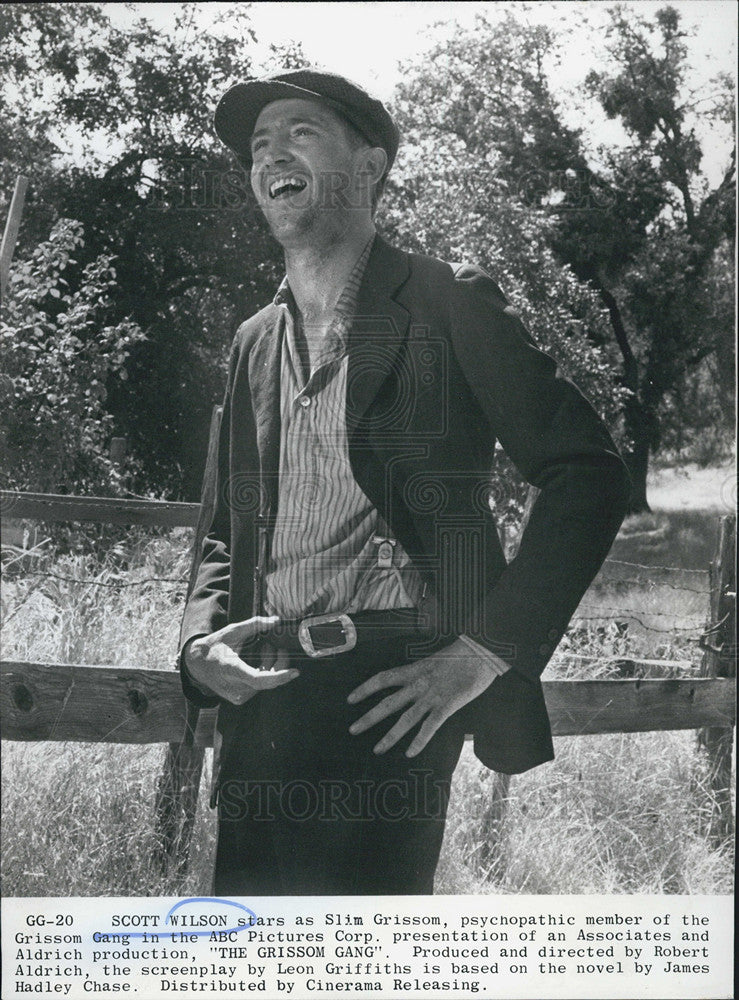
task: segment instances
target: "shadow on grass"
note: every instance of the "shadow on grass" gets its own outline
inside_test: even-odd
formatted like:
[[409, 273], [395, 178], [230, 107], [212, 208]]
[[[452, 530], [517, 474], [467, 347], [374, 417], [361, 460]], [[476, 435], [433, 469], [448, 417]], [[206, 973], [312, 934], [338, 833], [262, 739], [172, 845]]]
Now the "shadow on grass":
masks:
[[627, 518], [612, 547], [609, 558], [650, 565], [672, 566], [692, 570], [707, 570], [715, 551], [718, 532], [719, 514], [715, 511], [656, 511]]

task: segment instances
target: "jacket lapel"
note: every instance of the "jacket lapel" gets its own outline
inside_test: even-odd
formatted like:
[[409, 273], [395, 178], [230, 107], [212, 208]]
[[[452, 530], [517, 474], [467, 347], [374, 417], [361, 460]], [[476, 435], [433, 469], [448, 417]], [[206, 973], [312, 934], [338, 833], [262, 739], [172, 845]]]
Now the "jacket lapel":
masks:
[[409, 276], [410, 271], [406, 255], [390, 246], [377, 236], [371, 251], [359, 290], [356, 309], [348, 337], [348, 359], [346, 409], [347, 430], [350, 434], [363, 419], [385, 380], [397, 370], [398, 356], [406, 335], [410, 314], [394, 297]]
[[[406, 255], [390, 246], [378, 236], [372, 248], [358, 293], [356, 310], [348, 336], [348, 358], [346, 412], [347, 429], [350, 434], [364, 417], [385, 380], [398, 370], [398, 356], [407, 333], [409, 313], [394, 297], [410, 274]], [[273, 318], [267, 317], [250, 353], [249, 366], [249, 381], [263, 481], [271, 510], [276, 510], [279, 463], [280, 415], [280, 378], [283, 326], [279, 310], [276, 306]]]
[[250, 353], [249, 366], [249, 381], [256, 428], [256, 437], [261, 469], [262, 482], [265, 489], [268, 506], [271, 510], [276, 511], [279, 459], [280, 425], [280, 381], [281, 351], [284, 329], [279, 309], [275, 305], [273, 322], [267, 320]]

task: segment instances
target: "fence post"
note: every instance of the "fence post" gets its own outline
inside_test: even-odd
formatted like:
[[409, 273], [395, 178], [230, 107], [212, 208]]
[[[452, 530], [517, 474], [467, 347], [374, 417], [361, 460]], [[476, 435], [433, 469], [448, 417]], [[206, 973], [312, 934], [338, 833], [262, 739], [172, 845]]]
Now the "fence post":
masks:
[[[166, 753], [163, 769], [158, 783], [155, 810], [159, 862], [165, 870], [175, 861], [178, 874], [183, 875], [187, 870], [190, 843], [197, 807], [198, 794], [204, 758], [204, 748], [194, 746], [194, 731], [198, 714], [190, 705], [182, 741], [178, 743], [170, 743]], [[194, 586], [200, 562], [202, 543], [210, 525], [216, 498], [217, 464], [217, 448], [222, 409], [219, 405], [212, 410], [208, 450], [203, 480], [200, 511], [194, 539], [187, 595], [188, 599]]]
[[113, 465], [120, 470], [125, 460], [127, 451], [127, 439], [124, 437], [112, 437], [110, 444], [110, 459]]
[[25, 176], [19, 175], [16, 180], [3, 235], [0, 245], [0, 302], [5, 303], [9, 278], [10, 266], [17, 241], [28, 180]]
[[[699, 643], [704, 651], [701, 667], [701, 675], [709, 677], [731, 677], [736, 675], [736, 587], [735, 563], [736, 517], [724, 515], [720, 520], [715, 558], [710, 565], [709, 621]], [[709, 828], [709, 836], [716, 846], [733, 836], [734, 826], [731, 798], [731, 778], [733, 725], [702, 728], [698, 733], [698, 743], [707, 756], [711, 814]]]
[[[500, 848], [510, 789], [511, 775], [493, 772], [490, 795], [481, 819], [481, 831], [479, 857], [486, 879], [493, 875], [500, 855]], [[508, 560], [514, 558], [518, 550], [522, 534], [527, 525], [540, 490], [533, 486], [529, 486], [518, 536], [509, 541], [505, 534], [505, 553]]]

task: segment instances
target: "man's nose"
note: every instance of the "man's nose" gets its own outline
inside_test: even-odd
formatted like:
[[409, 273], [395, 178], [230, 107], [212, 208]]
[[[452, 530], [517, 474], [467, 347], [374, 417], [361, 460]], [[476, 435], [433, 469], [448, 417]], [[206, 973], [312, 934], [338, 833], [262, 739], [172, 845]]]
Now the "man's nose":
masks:
[[267, 167], [288, 162], [292, 159], [292, 154], [286, 139], [278, 135], [270, 139], [263, 151], [264, 157], [264, 161]]

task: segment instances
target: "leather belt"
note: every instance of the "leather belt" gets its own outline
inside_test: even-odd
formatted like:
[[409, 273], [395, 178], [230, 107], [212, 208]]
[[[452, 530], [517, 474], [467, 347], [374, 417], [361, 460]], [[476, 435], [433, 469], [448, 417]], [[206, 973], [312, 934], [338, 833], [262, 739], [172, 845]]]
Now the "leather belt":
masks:
[[262, 637], [265, 641], [294, 655], [316, 659], [341, 655], [353, 650], [378, 644], [382, 646], [407, 640], [428, 638], [432, 633], [428, 623], [421, 617], [416, 609], [397, 609], [392, 610], [326, 614], [291, 620], [282, 621]]

